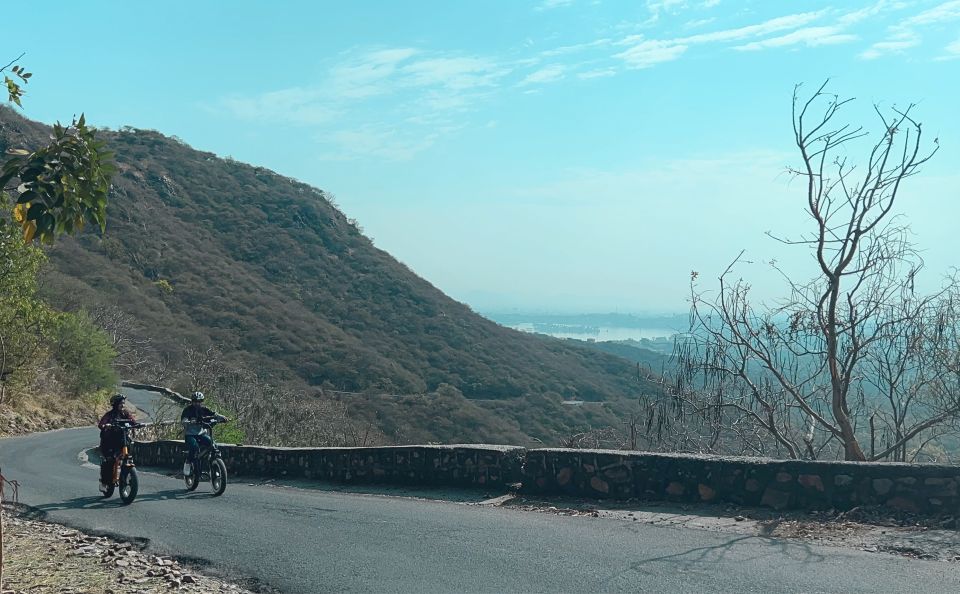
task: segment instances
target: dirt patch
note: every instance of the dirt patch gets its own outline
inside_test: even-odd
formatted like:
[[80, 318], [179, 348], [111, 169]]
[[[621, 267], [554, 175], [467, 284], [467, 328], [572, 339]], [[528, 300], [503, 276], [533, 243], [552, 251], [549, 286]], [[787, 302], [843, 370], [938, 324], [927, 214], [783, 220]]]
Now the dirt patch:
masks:
[[144, 554], [135, 544], [116, 541], [108, 538], [89, 535], [55, 524], [31, 520], [8, 513], [4, 511], [4, 558], [5, 562], [2, 594], [68, 593], [72, 594], [91, 593], [139, 594], [177, 591], [186, 592], [216, 592], [248, 594], [252, 591], [235, 584], [209, 576], [184, 566], [175, 559]]
[[957, 518], [952, 516], [928, 516], [898, 512], [879, 507], [859, 508], [848, 511], [778, 512], [773, 510], [704, 504], [678, 505], [636, 501], [616, 502], [570, 498], [542, 499], [518, 497], [503, 503], [503, 507], [568, 516], [603, 517], [663, 526], [672, 526], [710, 531], [799, 540], [825, 545], [893, 554], [915, 558], [956, 562], [960, 561], [960, 535]]

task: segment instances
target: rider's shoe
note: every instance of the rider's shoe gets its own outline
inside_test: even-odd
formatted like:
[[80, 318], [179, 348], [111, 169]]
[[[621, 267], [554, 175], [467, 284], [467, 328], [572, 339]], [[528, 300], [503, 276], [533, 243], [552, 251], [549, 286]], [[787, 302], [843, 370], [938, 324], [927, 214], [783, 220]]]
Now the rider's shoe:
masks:
[[106, 494], [108, 488], [107, 485], [100, 481], [99, 485], [99, 489], [102, 494]]

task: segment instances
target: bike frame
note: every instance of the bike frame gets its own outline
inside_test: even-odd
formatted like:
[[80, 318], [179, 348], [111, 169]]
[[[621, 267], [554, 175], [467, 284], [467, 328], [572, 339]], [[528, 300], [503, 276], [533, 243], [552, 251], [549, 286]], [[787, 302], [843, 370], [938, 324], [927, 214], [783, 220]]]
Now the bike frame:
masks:
[[124, 468], [134, 468], [135, 464], [132, 456], [129, 451], [130, 437], [130, 432], [133, 427], [123, 429], [123, 442], [120, 451], [114, 460], [113, 469], [113, 475], [112, 479], [114, 485], [119, 486], [121, 471]]
[[119, 485], [120, 475], [122, 467], [130, 468], [135, 467], [135, 465], [130, 455], [128, 446], [124, 443], [119, 455], [115, 458], [113, 472], [113, 480], [114, 484]]
[[213, 432], [213, 425], [207, 425], [211, 442], [209, 446], [201, 444], [197, 456], [198, 467], [195, 471], [202, 477], [204, 469], [204, 462], [206, 462], [206, 469], [208, 473], [210, 469], [210, 462], [212, 459], [221, 458], [221, 454], [216, 442]]

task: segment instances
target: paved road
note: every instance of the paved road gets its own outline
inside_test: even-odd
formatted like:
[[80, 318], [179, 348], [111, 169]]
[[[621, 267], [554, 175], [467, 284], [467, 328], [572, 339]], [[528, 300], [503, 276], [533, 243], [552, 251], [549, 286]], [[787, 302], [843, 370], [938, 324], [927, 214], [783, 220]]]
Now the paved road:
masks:
[[[139, 498], [130, 506], [120, 506], [116, 497], [105, 502], [97, 495], [96, 470], [80, 465], [77, 453], [97, 443], [96, 429], [73, 429], [0, 440], [0, 466], [8, 476], [21, 480], [21, 500], [55, 521], [83, 529], [114, 534], [145, 543], [147, 550], [210, 564], [225, 576], [251, 578], [285, 592], [811, 592], [960, 592], [960, 567], [954, 564], [922, 561], [778, 540], [645, 525], [616, 519], [556, 516], [516, 510], [391, 497], [233, 484], [219, 500], [202, 491], [187, 495], [178, 479], [142, 472]], [[132, 400], [147, 408], [152, 395], [130, 391]]]

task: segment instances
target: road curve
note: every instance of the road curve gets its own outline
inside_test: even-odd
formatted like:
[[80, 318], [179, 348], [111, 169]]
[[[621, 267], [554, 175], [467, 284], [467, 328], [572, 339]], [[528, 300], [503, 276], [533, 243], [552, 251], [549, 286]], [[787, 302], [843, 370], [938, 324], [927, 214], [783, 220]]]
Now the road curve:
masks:
[[[922, 561], [780, 540], [647, 525], [608, 518], [566, 517], [508, 509], [370, 495], [232, 484], [222, 498], [209, 497], [209, 485], [202, 485], [197, 493], [186, 495], [179, 480], [152, 473], [141, 473], [140, 495], [131, 506], [121, 506], [116, 497], [104, 502], [97, 494], [97, 470], [81, 465], [77, 453], [96, 444], [97, 430], [88, 428], [50, 432], [0, 440], [0, 466], [8, 477], [21, 481], [21, 501], [54, 521], [86, 530], [107, 533], [144, 543], [148, 551], [207, 563], [223, 575], [254, 580], [285, 592], [765, 592], [960, 592], [960, 567], [948, 563]], [[135, 404], [146, 409], [153, 397], [150, 393], [127, 390]]]

